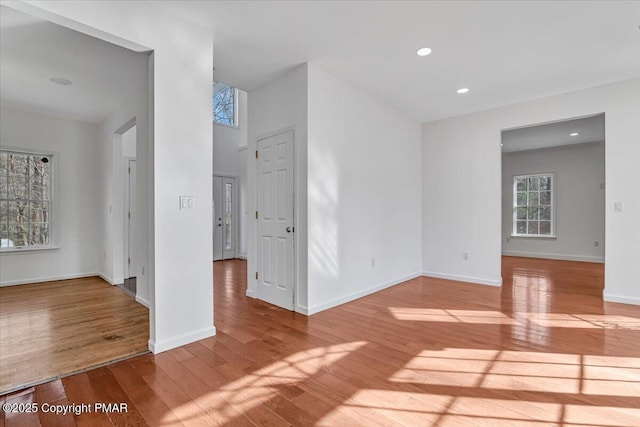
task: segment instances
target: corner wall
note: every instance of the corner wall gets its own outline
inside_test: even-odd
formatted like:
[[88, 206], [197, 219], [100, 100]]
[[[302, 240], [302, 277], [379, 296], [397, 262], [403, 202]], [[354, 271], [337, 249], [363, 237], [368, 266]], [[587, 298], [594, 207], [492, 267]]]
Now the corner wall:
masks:
[[124, 272], [124, 185], [123, 140], [122, 133], [124, 125], [136, 123], [136, 163], [137, 169], [136, 214], [136, 253], [138, 259], [136, 277], [136, 300], [149, 308], [150, 302], [150, 282], [148, 268], [152, 252], [149, 246], [149, 225], [148, 220], [151, 214], [149, 210], [150, 199], [147, 188], [151, 166], [150, 153], [148, 91], [148, 83], [142, 86], [127, 99], [100, 124], [100, 184], [101, 188], [99, 206], [101, 218], [101, 274], [104, 279], [113, 284], [122, 283]]
[[308, 262], [309, 315], [364, 296], [421, 275], [421, 131], [420, 124], [405, 117], [363, 92], [309, 63], [308, 68]]
[[[213, 316], [212, 231], [212, 131], [211, 108], [213, 72], [213, 36], [211, 32], [148, 2], [89, 2], [30, 0], [7, 4], [23, 11], [139, 52], [152, 50], [150, 82], [150, 167], [146, 172], [149, 214], [144, 225], [148, 226], [150, 255], [147, 271], [150, 286], [150, 350], [159, 352], [214, 335]], [[194, 196], [194, 208], [189, 210], [179, 210], [179, 196]]]
[[[295, 311], [306, 313], [308, 304], [307, 287], [307, 64], [304, 64], [269, 83], [249, 93], [248, 112], [249, 118], [248, 153], [255, 153], [258, 139], [288, 129], [294, 129], [294, 184], [295, 198], [294, 202], [295, 220], [295, 274], [296, 278], [295, 301]], [[248, 279], [247, 295], [257, 299], [257, 283], [252, 273], [256, 271], [257, 249], [257, 234], [256, 221], [249, 215], [247, 230]], [[256, 160], [253, 155], [247, 155], [247, 201], [248, 211], [252, 213], [257, 210], [257, 177]]]
[[238, 127], [232, 127], [213, 123], [213, 175], [224, 175], [237, 177], [236, 186], [236, 193], [238, 198], [237, 227], [237, 239], [236, 256], [247, 259], [247, 225], [249, 220], [247, 204], [247, 157], [248, 119], [248, 93], [238, 89]]
[[99, 138], [97, 125], [33, 113], [16, 108], [11, 108], [3, 105], [0, 111], [0, 140], [3, 147], [48, 152], [54, 153], [53, 222], [53, 242], [57, 249], [0, 253], [0, 286], [91, 276], [99, 273], [99, 216], [98, 203], [100, 191], [98, 174], [99, 162], [98, 144]]
[[[496, 285], [501, 284], [501, 131], [534, 124], [540, 124], [606, 113], [606, 197], [605, 300], [640, 304], [640, 263], [640, 221], [639, 176], [636, 172], [640, 146], [637, 142], [640, 134], [640, 79], [631, 80], [429, 123], [423, 124], [423, 267], [428, 275]], [[614, 212], [614, 202], [623, 202], [624, 212]], [[462, 251], [469, 251], [469, 261], [462, 260]]]

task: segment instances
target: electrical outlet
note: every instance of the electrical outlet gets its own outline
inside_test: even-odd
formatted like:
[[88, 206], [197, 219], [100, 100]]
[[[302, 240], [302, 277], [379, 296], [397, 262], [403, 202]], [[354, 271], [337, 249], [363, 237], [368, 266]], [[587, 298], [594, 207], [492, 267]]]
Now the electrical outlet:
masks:
[[599, 247], [599, 241], [595, 241], [594, 244], [595, 247]]
[[463, 260], [469, 260], [469, 253], [467, 252], [463, 252], [462, 255]]
[[375, 267], [375, 258], [371, 258], [371, 267]]

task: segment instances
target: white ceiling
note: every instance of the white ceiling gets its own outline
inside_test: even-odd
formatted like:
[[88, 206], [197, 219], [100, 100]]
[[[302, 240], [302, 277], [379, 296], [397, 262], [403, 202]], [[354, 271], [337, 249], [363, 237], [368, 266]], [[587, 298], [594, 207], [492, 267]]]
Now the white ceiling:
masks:
[[[502, 134], [502, 152], [512, 152], [545, 148], [603, 141], [605, 140], [605, 115], [598, 115], [585, 118], [571, 120], [504, 131]], [[576, 136], [570, 136], [572, 133], [580, 133]]]
[[[291, 1], [159, 1], [155, 2], [179, 15], [214, 31], [215, 45], [215, 79], [251, 91], [299, 64], [310, 61], [326, 71], [361, 88], [420, 122], [430, 121], [632, 78], [640, 76], [640, 1], [603, 1]], [[431, 47], [434, 53], [426, 57], [417, 57], [414, 52], [421, 47]], [[469, 87], [472, 91], [462, 96], [455, 93], [459, 87]]]
[[[3, 105], [13, 105], [37, 112], [93, 123], [99, 123], [145, 81], [147, 70], [147, 54], [134, 52], [0, 5], [0, 95]], [[72, 86], [60, 86], [50, 82], [51, 77], [60, 77], [72, 81]]]

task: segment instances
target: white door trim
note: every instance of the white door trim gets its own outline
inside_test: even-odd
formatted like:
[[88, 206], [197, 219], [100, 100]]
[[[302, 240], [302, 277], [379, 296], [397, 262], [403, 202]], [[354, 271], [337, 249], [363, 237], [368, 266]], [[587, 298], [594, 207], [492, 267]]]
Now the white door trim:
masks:
[[[131, 275], [130, 266], [127, 259], [131, 257], [130, 252], [131, 245], [136, 245], [135, 238], [134, 236], [134, 242], [130, 242], [130, 230], [131, 222], [136, 220], [136, 218], [129, 218], [128, 216], [131, 204], [130, 183], [131, 176], [129, 171], [130, 161], [136, 161], [136, 157], [127, 156], [123, 156], [124, 162], [123, 170], [124, 172], [124, 240], [123, 238], [124, 245], [124, 257], [123, 261], [124, 267], [124, 280], [138, 275], [133, 276]], [[136, 178], [136, 184], [137, 182], [137, 176]]]

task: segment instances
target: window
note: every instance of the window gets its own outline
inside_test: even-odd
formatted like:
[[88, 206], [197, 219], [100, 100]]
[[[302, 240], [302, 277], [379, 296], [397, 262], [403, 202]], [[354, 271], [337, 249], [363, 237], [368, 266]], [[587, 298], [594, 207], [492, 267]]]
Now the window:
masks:
[[52, 155], [4, 150], [0, 150], [0, 247], [5, 248], [41, 247], [51, 245], [52, 161]]
[[237, 91], [235, 88], [219, 83], [214, 83], [213, 106], [213, 119], [215, 123], [221, 124], [229, 126], [237, 127]]
[[513, 184], [513, 229], [512, 234], [515, 236], [523, 236], [552, 237], [555, 232], [553, 220], [553, 195], [554, 177], [552, 173], [543, 174], [515, 176]]

